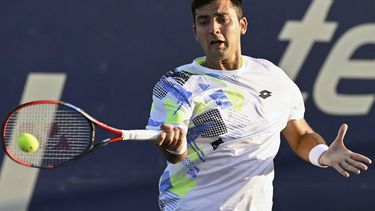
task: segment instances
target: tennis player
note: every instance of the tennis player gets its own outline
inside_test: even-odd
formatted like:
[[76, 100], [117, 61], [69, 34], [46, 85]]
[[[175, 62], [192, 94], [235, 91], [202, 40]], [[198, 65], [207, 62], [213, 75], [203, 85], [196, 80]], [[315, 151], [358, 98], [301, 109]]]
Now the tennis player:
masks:
[[337, 137], [330, 146], [326, 145], [324, 139], [311, 128], [304, 118], [305, 107], [300, 90], [281, 69], [265, 59], [253, 58], [241, 54], [241, 36], [246, 33], [248, 23], [242, 12], [241, 0], [193, 0], [191, 7], [194, 19], [193, 31], [196, 38], [204, 52], [205, 56], [194, 59], [192, 63], [181, 66], [163, 76], [155, 86], [153, 92], [153, 101], [147, 129], [163, 129], [162, 135], [156, 141], [169, 163], [161, 177], [159, 186], [160, 192], [159, 203], [161, 211], [184, 210], [188, 211], [197, 210], [213, 211], [220, 210], [245, 210], [272, 211], [272, 202], [274, 170], [273, 161], [280, 144], [280, 132], [284, 135], [292, 150], [303, 159], [323, 168], [332, 167], [345, 177], [349, 177], [349, 173], [357, 174], [367, 169], [372, 160], [362, 155], [348, 150], [344, 145], [344, 137], [348, 127], [345, 123], [338, 131]]

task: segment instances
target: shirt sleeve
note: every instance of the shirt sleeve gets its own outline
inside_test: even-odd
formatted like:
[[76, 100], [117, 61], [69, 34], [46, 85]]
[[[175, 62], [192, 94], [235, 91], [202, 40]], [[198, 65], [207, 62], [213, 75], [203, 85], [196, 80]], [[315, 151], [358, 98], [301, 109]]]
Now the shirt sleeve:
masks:
[[191, 100], [192, 93], [184, 86], [189, 77], [182, 78], [180, 75], [184, 73], [174, 71], [170, 71], [159, 80], [154, 87], [152, 99], [153, 98], [148, 124], [147, 123], [146, 129], [160, 129], [161, 124], [168, 124], [185, 129], [187, 130], [192, 111]]
[[276, 69], [279, 73], [280, 78], [282, 79], [286, 86], [290, 87], [289, 98], [291, 103], [290, 106], [290, 111], [289, 115], [288, 120], [296, 120], [304, 118], [305, 109], [304, 100], [301, 92], [299, 88], [292, 79], [289, 78], [282, 69], [271, 62], [267, 60], [262, 59], [258, 59], [258, 61], [265, 65], [266, 69], [272, 69], [272, 68]]
[[292, 104], [291, 105], [291, 109], [289, 117], [289, 120], [296, 120], [304, 118], [305, 108], [303, 97], [301, 92], [297, 85], [292, 81], [290, 82], [292, 83], [291, 90], [292, 88], [291, 95], [291, 100]]

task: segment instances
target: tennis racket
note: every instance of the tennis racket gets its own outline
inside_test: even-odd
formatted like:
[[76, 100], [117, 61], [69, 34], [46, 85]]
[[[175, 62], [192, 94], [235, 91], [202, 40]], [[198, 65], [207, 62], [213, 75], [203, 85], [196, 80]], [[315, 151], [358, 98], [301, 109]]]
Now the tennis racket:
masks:
[[[3, 124], [2, 131], [2, 144], [6, 153], [11, 159], [24, 166], [40, 168], [53, 168], [67, 164], [79, 159], [91, 152], [99, 148], [115, 142], [126, 141], [130, 140], [135, 141], [140, 141], [155, 140], [161, 131], [153, 130], [122, 130], [111, 127], [95, 119], [76, 106], [65, 102], [53, 100], [43, 100], [30, 102], [20, 105], [10, 112]], [[39, 145], [35, 151], [25, 151], [19, 143], [21, 134], [26, 134], [32, 137], [30, 141], [35, 142], [30, 144]], [[101, 141], [95, 141], [95, 127], [99, 127], [115, 135]]]

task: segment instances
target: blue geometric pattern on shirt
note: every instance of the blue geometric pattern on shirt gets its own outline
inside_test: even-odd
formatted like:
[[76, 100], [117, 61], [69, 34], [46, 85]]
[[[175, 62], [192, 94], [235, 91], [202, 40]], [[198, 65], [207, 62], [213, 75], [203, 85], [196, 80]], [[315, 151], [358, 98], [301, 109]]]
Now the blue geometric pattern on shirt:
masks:
[[238, 76], [234, 75], [222, 75], [210, 73], [211, 74], [206, 74], [210, 76], [218, 79], [227, 81], [232, 82], [238, 82]]
[[169, 93], [170, 93], [180, 102], [188, 104], [190, 106], [188, 99], [191, 97], [192, 93], [188, 91], [185, 90], [181, 85], [177, 84], [175, 84], [171, 85], [171, 84], [164, 81], [159, 81], [158, 84], [165, 90]]
[[164, 122], [154, 121], [156, 120], [149, 119], [148, 122], [148, 126], [159, 127], [163, 124], [164, 124]]
[[178, 84], [173, 84], [171, 87], [171, 84], [163, 81], [159, 81], [158, 83], [159, 87], [161, 87], [162, 90], [166, 90], [166, 91], [174, 96], [177, 100], [178, 108], [174, 111], [174, 115], [175, 114], [181, 109], [182, 105], [186, 104], [186, 105], [190, 107], [189, 98], [191, 97], [192, 93], [185, 90], [182, 86]]
[[169, 91], [161, 86], [161, 82], [166, 83], [170, 85], [172, 87], [174, 86], [175, 82], [173, 81], [168, 80], [168, 78], [164, 76], [160, 79], [160, 80], [155, 86], [153, 90], [153, 95], [159, 98], [160, 99], [164, 98], [168, 92]]
[[210, 124], [208, 123], [204, 124], [203, 124], [196, 126], [191, 127], [188, 129], [187, 138], [187, 142], [189, 145], [194, 151], [202, 162], [205, 162], [204, 158], [204, 154], [202, 150], [198, 147], [195, 141], [198, 137], [202, 135], [208, 128], [209, 130]]
[[170, 71], [168, 72], [163, 76], [167, 78], [168, 77], [172, 77], [175, 81], [181, 85], [181, 86], [185, 84], [189, 79], [193, 74], [188, 72], [182, 71]]
[[166, 83], [173, 87], [175, 85], [173, 84], [178, 84], [181, 86], [182, 86], [188, 81], [192, 74], [187, 72], [181, 71], [182, 72], [170, 71], [167, 73], [166, 73], [154, 87], [153, 91], [153, 95], [161, 99], [165, 97], [168, 91], [168, 89], [165, 89], [165, 86], [162, 86], [160, 82]]
[[189, 159], [191, 158], [187, 158], [182, 161], [181, 162], [187, 170], [187, 174], [194, 178], [197, 176], [200, 170], [200, 169], [194, 166], [194, 163]]
[[208, 89], [210, 85], [208, 84], [204, 84], [200, 83], [199, 86], [202, 90], [207, 90]]
[[167, 90], [166, 90], [162, 87], [160, 86], [159, 82], [154, 86], [153, 91], [153, 95], [158, 98], [161, 99], [162, 99], [166, 96], [167, 92]]
[[169, 211], [170, 210], [175, 210], [176, 206], [177, 207], [180, 200], [180, 197], [177, 195], [169, 191], [173, 186], [172, 187], [171, 180], [169, 175], [169, 171], [165, 171], [161, 177], [161, 180], [159, 185], [159, 189], [161, 193], [161, 196], [159, 200], [159, 205], [161, 210]]
[[219, 90], [214, 93], [208, 96], [212, 97], [210, 98], [214, 100], [215, 100], [216, 104], [222, 108], [224, 109], [225, 108], [232, 106], [232, 104], [222, 90]]
[[169, 171], [165, 171], [161, 177], [161, 179], [159, 187], [160, 191], [163, 192], [167, 191], [173, 187], [171, 183], [170, 177], [169, 175]]
[[179, 204], [180, 200], [181, 200], [179, 196], [172, 192], [168, 191], [164, 192], [163, 192], [159, 198], [159, 204], [162, 211], [175, 211]]

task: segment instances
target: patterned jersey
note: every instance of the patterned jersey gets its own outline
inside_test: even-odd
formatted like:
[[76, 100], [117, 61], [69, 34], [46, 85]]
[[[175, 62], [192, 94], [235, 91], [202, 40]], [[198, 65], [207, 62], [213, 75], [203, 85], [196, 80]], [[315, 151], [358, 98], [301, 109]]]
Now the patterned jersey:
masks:
[[153, 94], [153, 101], [149, 120], [146, 129], [159, 129], [162, 124], [169, 124], [187, 129], [188, 155], [186, 159], [176, 164], [168, 163], [166, 168], [160, 179], [159, 188], [160, 192], [159, 203], [161, 210], [169, 211], [174, 210], [242, 210], [270, 211], [272, 207], [273, 180], [274, 174], [273, 160], [278, 151], [280, 143], [280, 133], [286, 125], [289, 120], [303, 118], [304, 112], [304, 104], [300, 90], [287, 76], [282, 70], [267, 60], [242, 56], [242, 68], [230, 71], [209, 69], [201, 65], [204, 61], [204, 57], [195, 59], [191, 64], [181, 66], [163, 76], [154, 87]]

